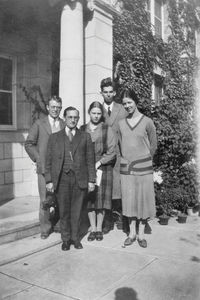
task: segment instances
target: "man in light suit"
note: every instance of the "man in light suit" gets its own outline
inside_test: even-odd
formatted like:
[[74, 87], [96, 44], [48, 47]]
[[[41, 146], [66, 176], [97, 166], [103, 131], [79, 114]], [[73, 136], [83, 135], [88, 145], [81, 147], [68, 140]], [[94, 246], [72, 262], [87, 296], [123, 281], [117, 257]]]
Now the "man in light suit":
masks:
[[80, 225], [80, 217], [84, 198], [87, 191], [90, 192], [94, 190], [95, 186], [96, 173], [95, 170], [95, 161], [94, 150], [91, 138], [89, 134], [76, 128], [79, 118], [79, 111], [73, 107], [69, 107], [64, 110], [64, 115], [66, 126], [63, 130], [50, 136], [47, 149], [45, 178], [46, 180], [46, 187], [49, 192], [55, 192], [57, 196], [59, 207], [60, 220], [61, 238], [63, 242], [61, 247], [64, 252], [70, 249], [72, 243], [76, 249], [83, 249], [82, 245], [80, 241], [79, 229]]
[[[124, 108], [121, 104], [115, 102], [114, 99], [116, 92], [114, 89], [114, 85], [111, 78], [109, 77], [102, 80], [100, 86], [102, 95], [104, 100], [103, 104], [104, 110], [104, 115], [105, 121], [112, 129], [116, 139], [116, 143], [117, 147], [116, 146], [117, 157], [115, 165], [113, 169], [113, 182], [112, 203], [112, 210], [117, 210], [121, 214], [121, 196], [120, 173], [120, 160], [119, 143], [119, 139], [118, 122], [127, 116], [127, 113]], [[103, 231], [106, 233], [111, 229], [112, 225], [112, 212], [107, 211], [105, 219], [105, 223]]]
[[32, 161], [36, 163], [37, 168], [38, 180], [38, 187], [40, 199], [39, 217], [41, 234], [41, 239], [46, 239], [52, 231], [52, 224], [50, 220], [50, 211], [48, 207], [44, 209], [43, 205], [46, 199], [46, 184], [44, 176], [45, 170], [45, 165], [46, 153], [49, 136], [53, 133], [61, 130], [64, 126], [64, 122], [59, 116], [62, 106], [62, 99], [56, 96], [52, 96], [48, 101], [47, 109], [49, 113], [49, 115], [41, 119], [36, 120], [36, 122], [32, 125], [25, 143], [25, 149]]

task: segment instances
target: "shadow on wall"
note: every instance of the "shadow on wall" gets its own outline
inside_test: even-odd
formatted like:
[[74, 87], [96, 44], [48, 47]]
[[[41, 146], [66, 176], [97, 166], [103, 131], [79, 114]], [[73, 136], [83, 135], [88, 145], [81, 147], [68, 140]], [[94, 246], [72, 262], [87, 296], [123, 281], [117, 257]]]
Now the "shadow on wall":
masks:
[[24, 148], [24, 142], [26, 137], [25, 133], [18, 132], [12, 133], [6, 132], [0, 134], [0, 138], [2, 138], [2, 142], [0, 144], [1, 155], [0, 156], [0, 206], [4, 205], [7, 202], [17, 197], [23, 197], [29, 195], [34, 196], [38, 196], [37, 185], [37, 178], [35, 170], [35, 164], [31, 161], [26, 152]]
[[139, 300], [139, 297], [138, 299], [137, 294], [135, 290], [131, 288], [127, 287], [123, 287], [118, 289], [115, 291], [115, 300]]

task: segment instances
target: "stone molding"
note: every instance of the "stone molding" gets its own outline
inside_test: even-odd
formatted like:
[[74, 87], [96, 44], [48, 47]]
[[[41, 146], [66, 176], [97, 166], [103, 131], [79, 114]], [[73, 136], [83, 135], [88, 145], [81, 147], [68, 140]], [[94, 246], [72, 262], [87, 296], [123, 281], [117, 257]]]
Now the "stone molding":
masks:
[[[86, 6], [89, 11], [93, 11], [95, 9], [95, 5], [99, 6], [107, 11], [107, 12], [112, 13], [121, 13], [123, 8], [123, 2], [120, 0], [82, 0], [84, 5], [84, 1], [86, 5]], [[48, 0], [51, 7], [55, 6], [59, 3], [61, 2], [66, 4], [69, 3], [69, 4], [77, 1], [82, 1], [80, 0], [59, 0]]]

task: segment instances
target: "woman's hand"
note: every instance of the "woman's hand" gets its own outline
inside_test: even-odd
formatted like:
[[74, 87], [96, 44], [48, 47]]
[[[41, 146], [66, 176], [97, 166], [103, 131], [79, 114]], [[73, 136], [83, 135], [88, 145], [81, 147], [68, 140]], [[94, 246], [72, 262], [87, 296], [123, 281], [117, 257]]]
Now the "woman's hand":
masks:
[[101, 166], [101, 162], [99, 161], [97, 161], [95, 165], [96, 170]]

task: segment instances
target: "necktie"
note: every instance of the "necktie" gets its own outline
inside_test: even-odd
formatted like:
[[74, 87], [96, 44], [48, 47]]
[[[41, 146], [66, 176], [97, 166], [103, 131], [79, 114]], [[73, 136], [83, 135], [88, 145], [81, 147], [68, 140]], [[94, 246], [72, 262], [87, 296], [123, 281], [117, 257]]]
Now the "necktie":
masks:
[[72, 142], [73, 136], [72, 131], [70, 129], [68, 132], [68, 137], [70, 141], [71, 142]]
[[108, 114], [110, 117], [111, 114], [111, 110], [109, 105], [108, 107]]

